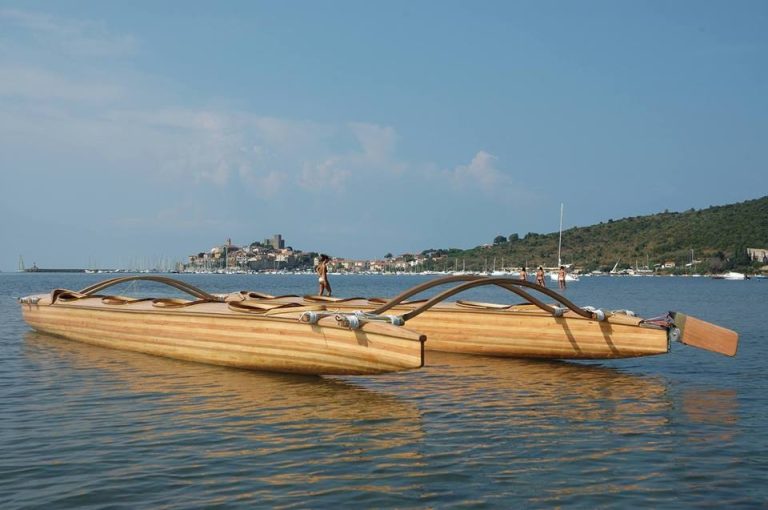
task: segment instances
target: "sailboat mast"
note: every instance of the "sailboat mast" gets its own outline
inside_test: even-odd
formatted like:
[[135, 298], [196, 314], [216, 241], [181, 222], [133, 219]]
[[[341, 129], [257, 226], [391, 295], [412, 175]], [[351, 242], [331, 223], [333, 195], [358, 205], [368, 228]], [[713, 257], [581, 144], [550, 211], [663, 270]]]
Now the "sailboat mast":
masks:
[[561, 256], [562, 234], [563, 211], [563, 203], [561, 203], [560, 220], [559, 236], [558, 251], [558, 262], [557, 266], [559, 267], [562, 265]]

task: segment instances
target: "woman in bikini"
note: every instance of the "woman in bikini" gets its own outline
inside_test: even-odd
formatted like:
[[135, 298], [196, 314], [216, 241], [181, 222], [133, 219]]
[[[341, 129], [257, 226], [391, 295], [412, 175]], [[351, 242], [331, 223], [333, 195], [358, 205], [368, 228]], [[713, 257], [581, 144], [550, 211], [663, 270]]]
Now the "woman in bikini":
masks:
[[328, 255], [322, 254], [318, 265], [316, 269], [318, 275], [319, 289], [318, 293], [321, 297], [326, 289], [328, 292], [328, 296], [331, 296], [332, 290], [330, 284], [328, 280], [328, 274], [327, 265], [329, 261]]

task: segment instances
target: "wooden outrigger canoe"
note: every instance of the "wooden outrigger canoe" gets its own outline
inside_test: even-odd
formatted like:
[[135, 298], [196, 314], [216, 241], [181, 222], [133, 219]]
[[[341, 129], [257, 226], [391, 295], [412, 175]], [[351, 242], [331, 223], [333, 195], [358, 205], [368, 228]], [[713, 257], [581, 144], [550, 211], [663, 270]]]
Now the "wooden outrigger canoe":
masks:
[[[311, 303], [305, 306], [294, 303], [262, 304], [225, 300], [223, 296], [215, 296], [180, 281], [158, 276], [134, 276], [108, 280], [76, 292], [58, 289], [46, 294], [29, 296], [19, 299], [24, 319], [34, 330], [92, 344], [185, 360], [257, 370], [320, 375], [367, 375], [414, 369], [423, 367], [425, 335], [372, 317], [361, 321], [343, 313], [325, 314], [325, 304]], [[193, 300], [158, 298], [137, 299], [99, 294], [105, 288], [133, 280], [149, 280], [169, 285], [192, 296]], [[324, 313], [319, 320], [309, 321], [310, 314]], [[353, 329], [348, 326], [351, 319], [358, 327]]]
[[[653, 319], [640, 318], [627, 311], [606, 311], [579, 307], [558, 293], [530, 282], [507, 278], [491, 278], [475, 276], [453, 276], [433, 280], [409, 289], [391, 300], [359, 298], [342, 299], [316, 296], [286, 296], [276, 297], [247, 291], [239, 292], [239, 299], [252, 303], [291, 303], [298, 305], [324, 304], [333, 312], [356, 313], [363, 319], [368, 312], [380, 317], [385, 313], [397, 313], [390, 318], [395, 323], [408, 322], [408, 327], [428, 335], [427, 350], [508, 357], [558, 359], [599, 359], [636, 357], [668, 353], [673, 339], [689, 345], [731, 356], [737, 353], [738, 333], [675, 311]], [[524, 300], [522, 304], [508, 305], [465, 301], [445, 302], [447, 298], [471, 288], [493, 284], [508, 290]], [[434, 287], [455, 283], [459, 284], [427, 300], [411, 301], [406, 300]], [[555, 303], [549, 304], [541, 300], [549, 298]], [[532, 290], [546, 297], [540, 299]], [[238, 299], [233, 293], [228, 299]]]

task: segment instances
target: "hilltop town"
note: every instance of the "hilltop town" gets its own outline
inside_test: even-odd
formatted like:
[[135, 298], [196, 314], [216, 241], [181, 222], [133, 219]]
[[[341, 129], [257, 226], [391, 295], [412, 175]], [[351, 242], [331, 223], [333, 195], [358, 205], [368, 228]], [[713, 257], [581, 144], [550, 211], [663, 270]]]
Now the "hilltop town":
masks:
[[[187, 263], [180, 266], [179, 271], [189, 273], [231, 273], [242, 274], [259, 272], [266, 273], [298, 273], [313, 272], [320, 255], [317, 251], [305, 252], [286, 245], [282, 234], [276, 234], [269, 238], [241, 246], [232, 243], [231, 239], [206, 251], [189, 256]], [[488, 256], [478, 262], [477, 257], [464, 257], [468, 254], [460, 250], [426, 250], [417, 254], [408, 253], [395, 256], [388, 254], [382, 259], [361, 260], [331, 257], [330, 269], [334, 272], [347, 273], [446, 273], [517, 274], [523, 265], [502, 257]], [[618, 267], [618, 263], [611, 269], [589, 271], [593, 274], [643, 275], [666, 274], [694, 274], [698, 272], [710, 273], [708, 262], [692, 258], [686, 263], [679, 266], [671, 260], [649, 266], [626, 266]], [[745, 254], [750, 262], [757, 266], [768, 264], [768, 250], [749, 248]], [[576, 274], [583, 273], [583, 267], [568, 265], [568, 270]], [[494, 244], [487, 244], [478, 248], [492, 255]]]
[[[312, 251], [305, 252], [286, 245], [282, 234], [276, 234], [269, 238], [242, 246], [234, 245], [230, 238], [222, 245], [218, 245], [207, 251], [197, 253], [189, 256], [187, 262], [180, 267], [180, 271], [192, 273], [240, 273], [263, 272], [312, 272], [318, 261], [320, 253]], [[388, 254], [381, 260], [355, 260], [331, 256], [330, 268], [335, 272], [361, 273], [372, 272], [378, 273], [410, 271], [427, 266], [427, 262], [432, 261], [431, 257], [423, 254], [419, 255], [404, 254], [397, 257]]]
[[[529, 267], [560, 265], [560, 260], [573, 272], [597, 274], [676, 274], [680, 275], [713, 274], [736, 271], [752, 274], [768, 272], [768, 196], [756, 200], [681, 212], [664, 212], [650, 215], [608, 220], [595, 225], [568, 228], [559, 233], [498, 235], [489, 243], [467, 249], [427, 249], [416, 254], [387, 255], [377, 260], [353, 260], [332, 256], [331, 270], [339, 272], [453, 272], [504, 273], [515, 272], [523, 266]], [[312, 271], [319, 253], [305, 252], [286, 247], [282, 235], [276, 234], [272, 238], [242, 246], [234, 246], [229, 240], [223, 245], [191, 256], [182, 270], [191, 272], [274, 271]]]

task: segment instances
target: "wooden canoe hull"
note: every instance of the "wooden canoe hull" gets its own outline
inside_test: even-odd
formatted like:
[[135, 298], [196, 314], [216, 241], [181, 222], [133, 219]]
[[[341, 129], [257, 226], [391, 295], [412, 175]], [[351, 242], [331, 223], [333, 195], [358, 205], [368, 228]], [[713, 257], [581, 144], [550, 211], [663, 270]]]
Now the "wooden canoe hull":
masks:
[[480, 311], [441, 309], [436, 308], [428, 311], [408, 321], [408, 326], [426, 334], [429, 339], [427, 349], [437, 351], [524, 358], [571, 359], [596, 359], [625, 358], [663, 354], [669, 352], [669, 342], [666, 330], [616, 322], [591, 320], [580, 317], [556, 317], [538, 312], [522, 313], [499, 311]]
[[158, 310], [145, 303], [112, 307], [102, 304], [100, 298], [87, 298], [72, 303], [40, 304], [21, 304], [23, 317], [30, 326], [38, 331], [96, 345], [186, 360], [248, 369], [316, 375], [366, 375], [413, 369], [423, 366], [425, 337], [405, 328], [377, 323], [366, 324], [357, 331], [338, 326], [333, 318], [326, 318], [314, 325], [298, 321], [298, 313], [279, 317], [263, 317], [227, 311], [224, 303], [207, 303], [183, 309]]
[[[407, 321], [407, 327], [427, 335], [426, 350], [482, 355], [523, 358], [564, 359], [597, 359], [628, 358], [669, 353], [669, 339], [666, 329], [642, 324], [642, 319], [621, 314], [609, 316], [605, 321], [590, 320], [567, 311], [562, 317], [555, 317], [532, 305], [518, 305], [504, 309], [463, 307], [456, 303], [441, 303]], [[374, 309], [373, 304], [360, 299], [355, 301], [327, 302], [328, 308], [349, 311], [355, 309]], [[414, 306], [398, 306], [385, 313], [402, 314], [412, 310]], [[305, 304], [313, 302], [301, 300]]]

